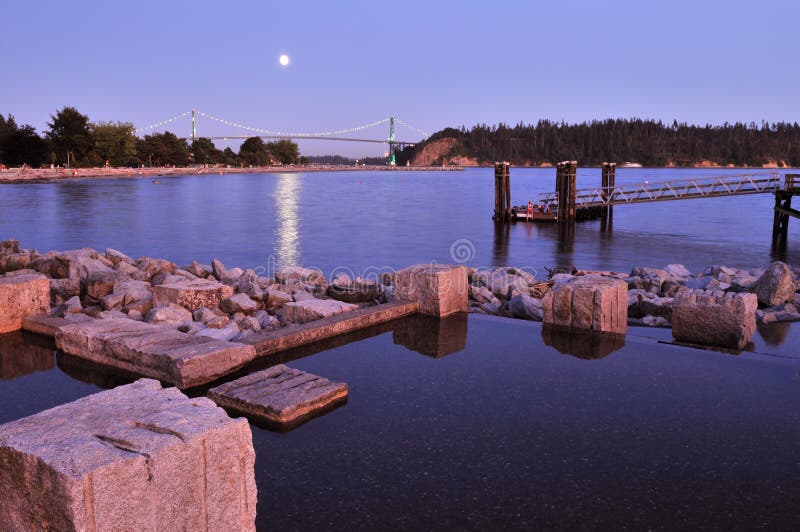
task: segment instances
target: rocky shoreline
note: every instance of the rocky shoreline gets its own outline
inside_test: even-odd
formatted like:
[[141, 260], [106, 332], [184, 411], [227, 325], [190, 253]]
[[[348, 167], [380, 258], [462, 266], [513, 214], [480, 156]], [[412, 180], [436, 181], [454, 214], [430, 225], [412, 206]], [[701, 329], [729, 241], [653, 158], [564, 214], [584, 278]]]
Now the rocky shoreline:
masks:
[[56, 168], [48, 169], [14, 168], [0, 171], [0, 183], [36, 183], [59, 182], [72, 179], [103, 178], [121, 178], [159, 177], [186, 175], [213, 174], [222, 175], [227, 174], [327, 172], [366, 171], [460, 171], [463, 167], [421, 166], [359, 166], [315, 165], [293, 166], [227, 167], [205, 167], [201, 166], [183, 167], [152, 167], [130, 168], [121, 167], [101, 168]]
[[[102, 252], [89, 248], [42, 253], [21, 247], [16, 240], [0, 241], [0, 278], [31, 274], [44, 275], [49, 283], [51, 314], [72, 321], [123, 318], [152, 324], [218, 340], [238, 342], [258, 333], [290, 327], [392, 301], [396, 292], [395, 275], [384, 272], [379, 278], [363, 279], [340, 275], [329, 281], [321, 270], [291, 266], [268, 276], [258, 275], [253, 269], [229, 268], [215, 258], [208, 265], [194, 261], [186, 265], [178, 265], [168, 260], [146, 257], [134, 258], [110, 248]], [[550, 291], [584, 276], [611, 278], [627, 283], [627, 324], [671, 328], [675, 303], [679, 297], [695, 295], [720, 300], [731, 294], [754, 293], [758, 298], [757, 322], [764, 323], [800, 320], [800, 269], [775, 261], [767, 268], [739, 269], [716, 265], [694, 274], [678, 263], [661, 268], [635, 267], [629, 273], [584, 271], [552, 272], [548, 279], [539, 279], [525, 268], [503, 267], [481, 269], [471, 268], [468, 273], [470, 312], [543, 322], [546, 313], [543, 302]]]

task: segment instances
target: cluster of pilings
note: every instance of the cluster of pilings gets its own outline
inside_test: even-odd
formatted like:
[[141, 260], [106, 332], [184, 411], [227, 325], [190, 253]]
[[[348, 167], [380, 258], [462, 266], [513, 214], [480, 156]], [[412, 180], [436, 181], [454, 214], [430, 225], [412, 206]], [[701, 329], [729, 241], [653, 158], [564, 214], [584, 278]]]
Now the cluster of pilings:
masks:
[[775, 190], [775, 199], [774, 216], [772, 238], [772, 249], [773, 253], [781, 253], [785, 252], [787, 245], [789, 221], [791, 217], [800, 218], [800, 211], [791, 207], [792, 199], [794, 195], [800, 194], [800, 174], [786, 174], [785, 179], [785, 185], [784, 190]]

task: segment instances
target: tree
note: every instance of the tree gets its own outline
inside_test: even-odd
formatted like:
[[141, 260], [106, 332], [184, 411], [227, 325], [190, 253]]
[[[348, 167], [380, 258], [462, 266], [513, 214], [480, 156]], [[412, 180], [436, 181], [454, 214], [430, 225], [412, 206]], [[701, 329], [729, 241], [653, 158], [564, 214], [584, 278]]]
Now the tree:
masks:
[[17, 126], [12, 114], [6, 119], [0, 115], [0, 162], [9, 166], [20, 166], [25, 163], [34, 166], [38, 166], [46, 160], [49, 150], [48, 143], [36, 133], [34, 128], [29, 125]]
[[137, 141], [136, 148], [140, 160], [144, 163], [160, 166], [166, 165], [187, 166], [190, 161], [189, 147], [186, 141], [180, 139], [174, 134], [170, 132], [164, 132], [166, 133], [149, 135]]
[[127, 166], [138, 162], [137, 156], [135, 130], [133, 124], [125, 122], [99, 122], [90, 126], [97, 158], [101, 161], [108, 161], [113, 166]]
[[210, 139], [204, 138], [198, 138], [193, 141], [191, 145], [191, 149], [193, 156], [193, 162], [196, 164], [210, 164], [225, 163], [225, 157], [222, 151], [216, 148], [216, 147]]
[[273, 160], [275, 160], [283, 164], [295, 164], [299, 158], [299, 149], [297, 144], [288, 139], [284, 139], [275, 142], [271, 142], [266, 145], [268, 152]]
[[47, 123], [50, 129], [46, 134], [56, 154], [58, 162], [66, 162], [69, 153], [70, 162], [77, 165], [84, 164], [88, 161], [89, 153], [93, 146], [88, 116], [82, 114], [73, 107], [65, 107], [50, 117], [52, 122]]
[[239, 158], [237, 154], [228, 146], [223, 152], [224, 164], [230, 166], [234, 166], [238, 164]]
[[239, 153], [240, 161], [244, 164], [258, 166], [266, 165], [270, 163], [270, 156], [267, 149], [267, 146], [260, 137], [250, 137], [243, 142], [240, 148]]

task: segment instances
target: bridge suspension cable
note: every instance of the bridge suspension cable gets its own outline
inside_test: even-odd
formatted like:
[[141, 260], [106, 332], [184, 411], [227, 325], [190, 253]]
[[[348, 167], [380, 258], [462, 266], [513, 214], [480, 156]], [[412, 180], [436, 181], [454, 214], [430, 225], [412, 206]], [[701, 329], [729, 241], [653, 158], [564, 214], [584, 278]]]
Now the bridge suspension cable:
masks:
[[247, 131], [271, 135], [293, 137], [311, 137], [330, 136], [355, 132], [389, 122], [391, 118], [386, 118], [366, 124], [346, 129], [331, 131], [311, 133], [312, 132], [285, 132], [253, 127], [223, 119], [198, 110], [199, 115], [205, 117], [223, 124], [239, 128]]
[[421, 135], [425, 138], [429, 137], [431, 135], [425, 131], [415, 127], [396, 117], [395, 116], [395, 121], [400, 124], [410, 129], [415, 131]]
[[148, 126], [136, 129], [134, 133], [138, 133], [157, 128], [170, 123], [187, 116], [191, 114], [191, 111], [186, 111], [186, 112], [166, 120], [152, 124]]

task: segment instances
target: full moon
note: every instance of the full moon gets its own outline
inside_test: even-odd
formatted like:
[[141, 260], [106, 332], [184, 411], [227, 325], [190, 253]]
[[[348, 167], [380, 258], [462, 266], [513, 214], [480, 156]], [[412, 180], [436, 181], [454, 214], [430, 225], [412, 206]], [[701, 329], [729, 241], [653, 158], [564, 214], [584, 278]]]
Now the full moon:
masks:
[[279, 57], [279, 62], [282, 66], [286, 66], [289, 64], [290, 60], [289, 56], [285, 54], [284, 54]]

